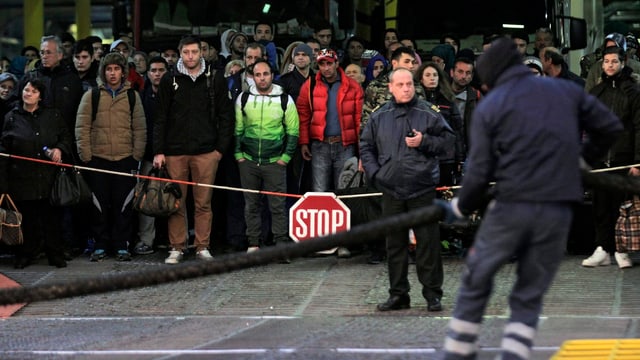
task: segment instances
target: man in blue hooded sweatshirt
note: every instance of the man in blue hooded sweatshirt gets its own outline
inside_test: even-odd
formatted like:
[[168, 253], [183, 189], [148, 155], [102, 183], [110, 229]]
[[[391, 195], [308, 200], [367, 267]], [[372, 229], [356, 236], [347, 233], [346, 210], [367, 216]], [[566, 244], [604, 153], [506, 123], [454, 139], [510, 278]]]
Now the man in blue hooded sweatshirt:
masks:
[[[583, 199], [580, 164], [591, 164], [603, 156], [622, 130], [622, 124], [612, 112], [574, 83], [566, 80], [534, 76], [524, 64], [512, 39], [498, 38], [478, 60], [477, 71], [488, 93], [477, 106], [471, 126], [468, 165], [459, 195], [450, 202], [438, 202], [445, 212], [445, 223], [461, 219], [483, 206], [489, 189], [493, 199], [486, 207], [482, 222], [466, 260], [466, 268], [463, 272], [461, 286], [444, 343], [445, 359], [475, 359], [480, 323], [492, 290], [493, 277], [498, 270], [513, 257], [517, 257], [517, 278], [509, 297], [510, 315], [503, 334], [501, 359], [526, 359], [530, 356], [544, 294], [551, 284], [563, 256], [572, 218], [572, 206]], [[589, 135], [582, 140], [581, 131]], [[488, 185], [495, 181], [495, 187]]]

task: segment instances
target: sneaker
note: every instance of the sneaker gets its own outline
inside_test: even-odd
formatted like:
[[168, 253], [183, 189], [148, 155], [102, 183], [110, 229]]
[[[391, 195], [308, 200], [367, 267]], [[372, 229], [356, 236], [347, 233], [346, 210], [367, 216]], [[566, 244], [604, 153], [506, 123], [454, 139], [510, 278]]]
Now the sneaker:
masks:
[[154, 252], [153, 248], [148, 245], [144, 244], [141, 244], [135, 248], [133, 252], [138, 255], [146, 255], [154, 253]]
[[586, 267], [607, 266], [611, 264], [609, 253], [603, 250], [601, 246], [598, 246], [590, 257], [582, 261], [582, 266]]
[[105, 257], [106, 259], [106, 254], [104, 250], [102, 249], [98, 249], [94, 251], [93, 252], [90, 256], [90, 261], [93, 262], [97, 262], [102, 261]]
[[120, 250], [117, 252], [116, 259], [118, 261], [131, 261], [131, 254], [126, 250]]
[[338, 247], [337, 252], [337, 257], [340, 258], [347, 258], [351, 257], [351, 253], [348, 248], [344, 247]]
[[213, 260], [213, 256], [210, 253], [208, 249], [205, 249], [201, 250], [196, 253], [196, 259], [206, 261], [211, 261]]
[[251, 253], [259, 250], [260, 248], [257, 246], [252, 246], [248, 247], [246, 252], [249, 253]]
[[165, 264], [177, 264], [182, 260], [183, 256], [183, 252], [179, 250], [171, 250], [169, 251], [169, 255], [165, 260]]
[[634, 265], [633, 264], [630, 258], [627, 253], [623, 253], [615, 252], [614, 255], [616, 261], [620, 269], [629, 268], [630, 268]]

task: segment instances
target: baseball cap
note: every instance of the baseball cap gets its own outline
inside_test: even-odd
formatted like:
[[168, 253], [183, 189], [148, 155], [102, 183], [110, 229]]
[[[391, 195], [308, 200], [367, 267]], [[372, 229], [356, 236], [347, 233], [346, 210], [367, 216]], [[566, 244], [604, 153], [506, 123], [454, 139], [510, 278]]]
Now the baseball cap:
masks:
[[336, 52], [331, 49], [322, 49], [318, 54], [316, 58], [317, 63], [318, 62], [323, 61], [338, 62], [338, 57], [336, 53]]
[[543, 72], [543, 67], [541, 62], [537, 57], [533, 56], [526, 56], [523, 61], [524, 65], [525, 65], [529, 67], [533, 67], [537, 68], [539, 72]]
[[110, 45], [110, 52], [114, 50], [119, 44], [124, 43], [129, 51], [130, 49], [131, 51], [129, 44], [126, 42], [120, 39], [116, 40]]

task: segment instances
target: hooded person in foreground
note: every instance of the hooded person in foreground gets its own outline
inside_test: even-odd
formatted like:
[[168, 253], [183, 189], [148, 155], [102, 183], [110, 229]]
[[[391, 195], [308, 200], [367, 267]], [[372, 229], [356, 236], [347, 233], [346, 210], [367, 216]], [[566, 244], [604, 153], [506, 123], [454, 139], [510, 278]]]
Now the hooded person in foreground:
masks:
[[[444, 222], [451, 223], [465, 217], [484, 206], [489, 191], [492, 199], [486, 207], [483, 219], [467, 257], [460, 288], [444, 344], [444, 359], [475, 359], [480, 326], [492, 289], [493, 277], [503, 264], [513, 257], [517, 258], [517, 278], [509, 296], [510, 316], [505, 326], [501, 346], [501, 359], [529, 359], [545, 293], [551, 284], [563, 256], [573, 214], [573, 205], [583, 200], [580, 165], [593, 164], [604, 155], [623, 129], [621, 122], [611, 111], [577, 85], [567, 80], [534, 76], [524, 64], [512, 40], [499, 37], [478, 60], [477, 71], [488, 93], [475, 110], [472, 124], [468, 165], [459, 195], [450, 202], [437, 202], [444, 210]], [[589, 136], [581, 137], [583, 131]]]

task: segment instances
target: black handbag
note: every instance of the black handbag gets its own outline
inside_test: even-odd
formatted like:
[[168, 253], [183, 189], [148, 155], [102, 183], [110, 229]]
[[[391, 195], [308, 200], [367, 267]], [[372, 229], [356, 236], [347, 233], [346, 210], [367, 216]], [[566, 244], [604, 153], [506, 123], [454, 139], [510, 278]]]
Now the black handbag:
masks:
[[[167, 217], [174, 213], [180, 208], [180, 204], [182, 193], [178, 184], [167, 181], [143, 178], [135, 187], [133, 203], [133, 209], [146, 215], [157, 217]], [[149, 171], [148, 176], [164, 179], [171, 179], [165, 167], [160, 168], [153, 168]]]
[[54, 181], [50, 196], [50, 203], [54, 206], [64, 206], [85, 205], [92, 202], [92, 192], [89, 186], [78, 169], [61, 167], [58, 172]]

